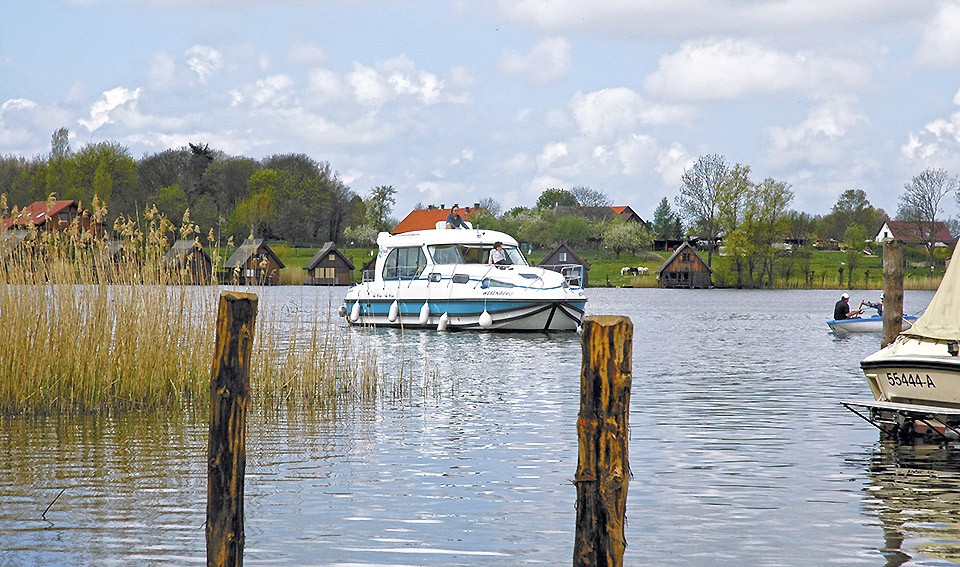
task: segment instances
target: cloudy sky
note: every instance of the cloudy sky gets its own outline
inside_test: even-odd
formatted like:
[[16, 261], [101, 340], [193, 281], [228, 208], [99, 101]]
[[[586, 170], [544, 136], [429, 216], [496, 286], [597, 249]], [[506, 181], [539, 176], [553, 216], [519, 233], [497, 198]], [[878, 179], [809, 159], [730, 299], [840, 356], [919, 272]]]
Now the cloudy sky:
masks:
[[[872, 203], [893, 215], [905, 183], [928, 166], [960, 174], [960, 0], [502, 0], [30, 0], [6, 5], [0, 31], [0, 153], [31, 157], [49, 153], [51, 135], [59, 126], [70, 129], [72, 148], [106, 140], [126, 146], [134, 158], [199, 141], [230, 154], [260, 158], [278, 153], [303, 153], [330, 165], [355, 192], [366, 197], [374, 186], [391, 185], [399, 190], [394, 216], [400, 219], [417, 204], [468, 204], [490, 196], [506, 207], [533, 205], [544, 188], [589, 186], [650, 219], [661, 197], [675, 198], [683, 171], [701, 155], [719, 153], [730, 163], [750, 165], [754, 181], [770, 177], [793, 185], [795, 210], [826, 214], [844, 189], [863, 189]], [[960, 216], [952, 197], [945, 206], [945, 216]]]

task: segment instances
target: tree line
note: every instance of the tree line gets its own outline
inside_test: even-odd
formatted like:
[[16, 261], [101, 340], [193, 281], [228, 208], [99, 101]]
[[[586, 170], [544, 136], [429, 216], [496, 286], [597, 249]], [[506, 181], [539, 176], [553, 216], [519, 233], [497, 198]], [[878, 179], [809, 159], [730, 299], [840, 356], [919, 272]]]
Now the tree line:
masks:
[[[277, 154], [259, 160], [242, 156], [230, 156], [201, 142], [132, 159], [128, 149], [115, 142], [93, 143], [75, 151], [69, 145], [69, 131], [62, 127], [52, 134], [50, 154], [27, 159], [21, 156], [0, 156], [0, 191], [11, 208], [47, 199], [51, 194], [89, 206], [95, 197], [107, 208], [107, 223], [134, 218], [151, 207], [175, 222], [183, 218], [224, 240], [252, 235], [297, 246], [315, 246], [325, 241], [362, 246], [374, 244], [378, 232], [391, 229], [398, 222], [392, 216], [397, 190], [391, 186], [373, 187], [365, 199], [345, 184], [331, 165], [302, 154]], [[772, 282], [777, 259], [782, 257], [784, 241], [800, 244], [829, 239], [860, 250], [889, 217], [883, 209], [872, 206], [861, 189], [844, 190], [828, 214], [815, 216], [792, 209], [793, 191], [788, 183], [770, 178], [755, 182], [749, 165], [729, 164], [721, 154], [702, 155], [685, 173], [673, 202], [663, 196], [649, 223], [627, 223], [598, 212], [614, 205], [604, 192], [585, 186], [545, 189], [532, 207], [515, 207], [505, 211], [494, 198], [483, 199], [470, 218], [476, 225], [507, 232], [534, 246], [549, 247], [561, 242], [576, 246], [608, 249], [616, 254], [647, 250], [653, 240], [694, 239], [702, 244], [710, 266], [721, 242], [738, 286], [763, 286]], [[941, 169], [930, 168], [914, 177], [900, 196], [897, 218], [915, 223], [921, 233], [932, 239], [946, 197], [952, 192], [960, 203], [957, 177]]]

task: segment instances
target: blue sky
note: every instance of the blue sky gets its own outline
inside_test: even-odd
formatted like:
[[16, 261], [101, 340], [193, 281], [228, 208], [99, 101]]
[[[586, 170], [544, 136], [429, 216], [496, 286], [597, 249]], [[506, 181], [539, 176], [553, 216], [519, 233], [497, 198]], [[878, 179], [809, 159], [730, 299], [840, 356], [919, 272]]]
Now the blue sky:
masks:
[[[845, 189], [863, 189], [872, 203], [893, 215], [905, 183], [928, 166], [960, 174], [960, 1], [836, 0], [552, 0], [475, 1], [141, 0], [35, 0], [7, 5], [0, 28], [0, 153], [31, 157], [49, 153], [52, 132], [67, 126], [73, 149], [104, 140], [126, 145], [133, 158], [198, 141], [233, 155], [260, 158], [278, 153], [303, 153], [332, 166], [355, 193], [367, 197], [374, 186], [393, 185], [398, 191], [394, 217], [401, 218], [417, 204], [468, 204], [490, 196], [506, 207], [533, 205], [543, 189], [584, 185], [607, 193], [617, 205], [629, 205], [648, 220], [662, 197], [675, 198], [683, 171], [701, 155], [714, 153], [751, 167], [755, 182], [769, 177], [792, 184], [795, 210], [824, 215]], [[945, 199], [944, 218], [960, 216], [955, 199]]]

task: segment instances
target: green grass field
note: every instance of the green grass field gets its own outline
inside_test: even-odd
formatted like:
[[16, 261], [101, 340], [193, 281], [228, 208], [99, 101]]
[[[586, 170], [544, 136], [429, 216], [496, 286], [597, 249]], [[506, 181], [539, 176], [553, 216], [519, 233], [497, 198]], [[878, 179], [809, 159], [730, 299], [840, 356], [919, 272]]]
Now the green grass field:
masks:
[[[657, 287], [656, 274], [671, 252], [647, 252], [637, 255], [622, 253], [619, 258], [612, 252], [605, 250], [584, 250], [576, 252], [590, 265], [588, 279], [589, 287]], [[780, 289], [799, 289], [803, 288], [824, 289], [841, 289], [849, 287], [845, 252], [814, 250], [811, 258], [812, 284], [806, 284], [799, 267], [795, 267], [792, 275], [787, 281], [778, 275], [773, 287]], [[932, 273], [928, 267], [923, 267], [926, 258], [918, 251], [905, 249], [906, 267], [904, 271], [904, 288], [909, 289], [936, 289], [944, 272], [945, 251], [937, 256], [937, 267]], [[294, 248], [282, 244], [270, 246], [286, 265], [281, 277], [283, 283], [297, 285], [303, 283], [303, 267], [317, 251], [317, 248]], [[881, 289], [884, 284], [880, 254], [859, 254], [850, 287], [858, 289]], [[342, 248], [338, 250], [352, 261], [357, 269], [356, 277], [359, 278], [359, 268], [372, 257], [372, 250], [364, 248]], [[643, 276], [621, 276], [621, 267], [648, 267], [648, 274]], [[526, 257], [531, 265], [537, 265], [550, 250], [535, 250]], [[723, 270], [725, 259], [721, 256], [713, 255], [714, 270]], [[840, 267], [844, 268], [842, 282], [839, 271]]]

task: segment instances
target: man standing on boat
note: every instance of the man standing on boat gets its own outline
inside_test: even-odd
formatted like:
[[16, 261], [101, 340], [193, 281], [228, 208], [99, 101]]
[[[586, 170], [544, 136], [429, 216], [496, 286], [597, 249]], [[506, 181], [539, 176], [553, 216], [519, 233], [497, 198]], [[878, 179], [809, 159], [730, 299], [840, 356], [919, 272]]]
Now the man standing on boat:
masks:
[[459, 213], [459, 208], [458, 204], [454, 204], [446, 219], [447, 228], [461, 228], [465, 229], [469, 228], [463, 218]]
[[851, 311], [849, 305], [849, 294], [845, 292], [841, 296], [840, 300], [835, 304], [834, 313], [834, 320], [841, 320], [853, 318], [860, 315], [861, 310], [857, 310]]

